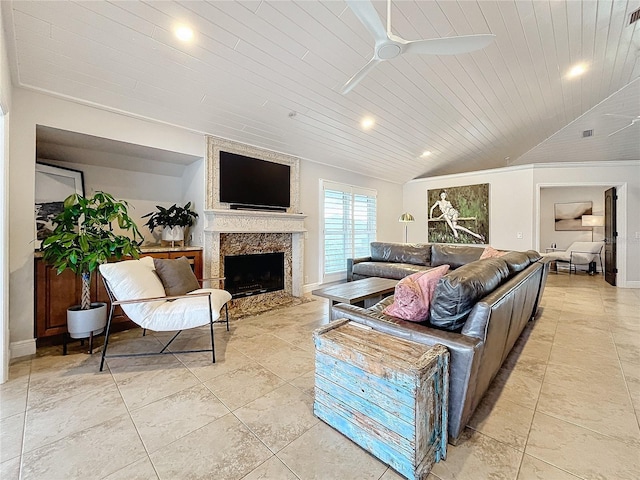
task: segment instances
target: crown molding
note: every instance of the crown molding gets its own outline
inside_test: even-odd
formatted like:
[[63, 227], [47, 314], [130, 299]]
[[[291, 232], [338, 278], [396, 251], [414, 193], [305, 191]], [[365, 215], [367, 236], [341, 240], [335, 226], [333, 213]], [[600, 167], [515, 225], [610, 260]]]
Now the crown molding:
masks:
[[583, 162], [567, 162], [543, 163], [519, 165], [476, 171], [451, 174], [409, 180], [406, 184], [418, 183], [435, 180], [445, 180], [462, 177], [460, 176], [468, 177], [481, 175], [505, 173], [527, 170], [536, 170], [552, 168], [603, 168], [640, 166], [640, 160], [619, 160], [615, 161]]

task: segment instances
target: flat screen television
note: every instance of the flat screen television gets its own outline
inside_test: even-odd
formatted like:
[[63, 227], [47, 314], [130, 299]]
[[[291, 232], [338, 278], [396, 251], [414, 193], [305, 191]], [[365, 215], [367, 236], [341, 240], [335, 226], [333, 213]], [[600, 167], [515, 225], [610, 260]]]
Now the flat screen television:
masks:
[[272, 208], [283, 210], [290, 206], [290, 166], [278, 163], [266, 161], [237, 154], [221, 151], [219, 175], [220, 179], [220, 202], [227, 203], [237, 206]]

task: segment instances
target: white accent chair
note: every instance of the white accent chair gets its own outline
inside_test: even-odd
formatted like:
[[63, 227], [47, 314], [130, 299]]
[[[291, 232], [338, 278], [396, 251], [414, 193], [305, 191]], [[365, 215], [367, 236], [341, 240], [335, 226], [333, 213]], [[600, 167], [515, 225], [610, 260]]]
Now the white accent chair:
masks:
[[[132, 260], [103, 264], [99, 266], [111, 303], [100, 367], [102, 372], [105, 358], [113, 357], [155, 355], [167, 353], [175, 353], [212, 352], [212, 360], [215, 364], [215, 356], [213, 324], [220, 320], [220, 311], [232, 297], [229, 292], [219, 289], [198, 289], [181, 296], [166, 296], [164, 286], [155, 271], [153, 257], [144, 257], [138, 260]], [[106, 355], [114, 308], [120, 305], [128, 317], [142, 328], [157, 331], [178, 331], [172, 338], [159, 352], [132, 354]], [[183, 330], [203, 326], [210, 325], [211, 349], [168, 352], [167, 348]], [[228, 309], [225, 314], [228, 331]]]
[[577, 274], [576, 265], [589, 265], [598, 261], [600, 264], [601, 271], [603, 271], [601, 253], [604, 246], [604, 242], [574, 242], [564, 251], [554, 251], [541, 254], [546, 258], [552, 261], [559, 262], [565, 262], [569, 264], [569, 273], [573, 272]]

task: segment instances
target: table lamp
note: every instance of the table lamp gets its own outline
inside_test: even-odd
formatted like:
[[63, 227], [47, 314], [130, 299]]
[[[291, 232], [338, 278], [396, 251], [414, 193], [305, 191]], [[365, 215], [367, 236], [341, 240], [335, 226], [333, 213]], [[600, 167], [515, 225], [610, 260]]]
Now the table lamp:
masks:
[[593, 231], [594, 227], [604, 227], [605, 223], [605, 216], [589, 215], [582, 215], [581, 219], [583, 227], [591, 227], [592, 237], [592, 243], [593, 241]]

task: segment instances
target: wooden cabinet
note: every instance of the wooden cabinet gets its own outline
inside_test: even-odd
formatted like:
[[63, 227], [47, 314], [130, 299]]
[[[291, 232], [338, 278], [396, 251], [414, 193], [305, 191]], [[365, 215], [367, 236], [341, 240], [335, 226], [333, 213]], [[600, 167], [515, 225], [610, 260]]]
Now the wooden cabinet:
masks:
[[[38, 256], [35, 260], [35, 319], [34, 332], [37, 339], [50, 337], [66, 333], [66, 311], [69, 306], [80, 304], [82, 284], [80, 277], [68, 270], [59, 275], [53, 267], [44, 262]], [[140, 256], [150, 256], [156, 258], [178, 258], [184, 256], [190, 260], [197, 278], [202, 278], [203, 266], [203, 257], [201, 249], [155, 248], [151, 251], [143, 251]], [[97, 272], [91, 277], [91, 300], [109, 304], [109, 298], [100, 274]], [[134, 323], [129, 320], [118, 306], [114, 313], [113, 326], [115, 331], [135, 327]]]

